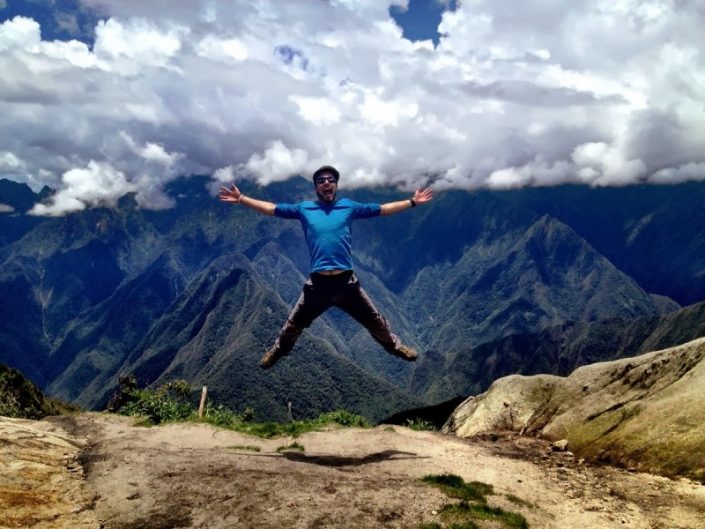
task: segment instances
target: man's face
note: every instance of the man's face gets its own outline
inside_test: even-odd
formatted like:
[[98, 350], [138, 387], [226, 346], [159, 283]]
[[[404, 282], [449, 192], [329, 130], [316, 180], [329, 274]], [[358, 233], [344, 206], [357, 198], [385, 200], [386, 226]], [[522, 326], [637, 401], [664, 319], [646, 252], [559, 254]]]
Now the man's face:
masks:
[[337, 183], [333, 175], [327, 173], [323, 173], [316, 178], [315, 189], [320, 200], [327, 203], [334, 202], [337, 191]]

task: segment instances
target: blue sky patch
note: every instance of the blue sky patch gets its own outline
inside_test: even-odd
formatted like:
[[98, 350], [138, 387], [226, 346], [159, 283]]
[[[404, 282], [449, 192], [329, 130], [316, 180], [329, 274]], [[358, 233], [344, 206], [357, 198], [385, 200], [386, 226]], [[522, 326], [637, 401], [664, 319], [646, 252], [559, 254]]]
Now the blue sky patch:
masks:
[[290, 64], [297, 62], [303, 70], [306, 70], [308, 66], [308, 60], [302, 51], [288, 45], [279, 45], [274, 48], [274, 53], [286, 64]]
[[440, 38], [438, 31], [438, 25], [440, 24], [442, 13], [448, 10], [453, 11], [456, 9], [456, 0], [449, 0], [446, 2], [439, 0], [410, 0], [407, 11], [395, 6], [391, 6], [389, 10], [390, 14], [397, 24], [402, 28], [404, 37], [411, 41], [433, 40], [434, 47], [438, 45]]

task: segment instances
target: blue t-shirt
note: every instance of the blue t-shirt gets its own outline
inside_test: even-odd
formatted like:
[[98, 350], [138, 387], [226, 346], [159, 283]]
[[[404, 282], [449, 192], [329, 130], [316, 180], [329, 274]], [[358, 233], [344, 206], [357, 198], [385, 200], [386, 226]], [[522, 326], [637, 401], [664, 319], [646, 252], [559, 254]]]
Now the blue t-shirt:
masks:
[[309, 249], [311, 261], [311, 272], [316, 272], [328, 270], [353, 270], [351, 250], [351, 222], [356, 219], [375, 217], [381, 215], [381, 205], [373, 203], [360, 203], [344, 198], [329, 204], [316, 201], [305, 201], [295, 204], [277, 204], [275, 208], [275, 216], [282, 218], [299, 219], [302, 225]]

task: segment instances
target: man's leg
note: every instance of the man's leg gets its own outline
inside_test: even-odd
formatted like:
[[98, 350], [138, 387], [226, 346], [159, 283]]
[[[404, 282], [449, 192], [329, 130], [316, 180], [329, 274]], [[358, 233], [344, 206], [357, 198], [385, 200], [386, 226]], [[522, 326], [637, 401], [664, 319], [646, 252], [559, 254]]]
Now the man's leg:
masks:
[[273, 348], [279, 351], [280, 356], [288, 355], [297, 340], [303, 331], [304, 327], [300, 327], [294, 324], [291, 319], [291, 314], [282, 328], [273, 345]]
[[273, 366], [278, 359], [289, 354], [304, 329], [309, 326], [321, 314], [330, 307], [330, 303], [320, 288], [316, 288], [310, 278], [304, 285], [303, 291], [279, 333], [273, 345], [263, 356], [260, 363], [262, 368], [267, 369]]
[[356, 276], [352, 275], [341, 298], [336, 300], [335, 305], [349, 314], [366, 328], [374, 339], [389, 353], [409, 361], [415, 361], [418, 353], [411, 348], [402, 344], [398, 336], [392, 333], [388, 322], [380, 313], [360, 285]]

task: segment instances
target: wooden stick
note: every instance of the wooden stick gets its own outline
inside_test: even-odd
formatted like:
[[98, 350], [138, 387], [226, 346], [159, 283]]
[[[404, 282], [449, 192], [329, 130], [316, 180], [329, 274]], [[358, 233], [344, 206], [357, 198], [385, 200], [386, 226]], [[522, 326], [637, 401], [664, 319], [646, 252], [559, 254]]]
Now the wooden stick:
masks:
[[203, 417], [207, 395], [207, 386], [203, 386], [202, 391], [199, 407], [198, 411], [198, 415], [199, 419], [202, 419]]

